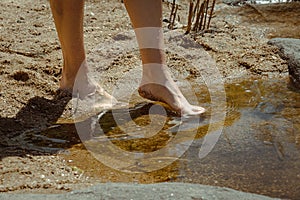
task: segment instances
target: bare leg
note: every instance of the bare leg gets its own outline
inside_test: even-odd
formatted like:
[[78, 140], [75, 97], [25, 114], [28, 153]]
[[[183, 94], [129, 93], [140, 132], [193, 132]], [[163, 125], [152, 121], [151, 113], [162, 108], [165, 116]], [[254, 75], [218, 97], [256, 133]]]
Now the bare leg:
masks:
[[[125, 5], [136, 33], [138, 42], [139, 43], [143, 66], [143, 73], [142, 82], [139, 91], [140, 95], [143, 97], [151, 100], [164, 102], [181, 115], [197, 115], [202, 113], [206, 110], [201, 107], [191, 105], [183, 95], [171, 77], [167, 69], [166, 64], [165, 54], [164, 50], [160, 48], [163, 43], [163, 39], [162, 35], [155, 35], [155, 30], [158, 30], [162, 28], [162, 5], [161, 0], [125, 0]], [[149, 30], [152, 34], [144, 34], [143, 29]], [[157, 40], [152, 38], [157, 36]], [[152, 44], [149, 43], [150, 40]]]
[[85, 54], [83, 38], [83, 20], [84, 0], [50, 0], [50, 3], [59, 39], [61, 44], [64, 61], [62, 77], [60, 84], [61, 89], [72, 89], [75, 79], [77, 73], [81, 65], [85, 59]]
[[83, 32], [84, 1], [85, 0], [50, 0], [50, 4], [58, 35], [61, 44], [64, 62], [63, 67], [62, 78], [60, 82], [60, 89], [74, 91], [78, 92], [79, 96], [84, 99], [85, 97], [94, 95], [97, 101], [97, 107], [107, 107], [116, 101], [113, 97], [104, 91], [101, 87], [88, 77], [88, 66], [85, 60], [86, 56], [85, 55]]

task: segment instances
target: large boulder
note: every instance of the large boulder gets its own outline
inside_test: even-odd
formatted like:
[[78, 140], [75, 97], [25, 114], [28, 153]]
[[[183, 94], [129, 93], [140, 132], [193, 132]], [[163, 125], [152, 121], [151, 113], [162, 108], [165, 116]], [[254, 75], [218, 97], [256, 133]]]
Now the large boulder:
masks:
[[134, 199], [152, 200], [155, 199], [172, 200], [176, 199], [189, 200], [195, 199], [208, 200], [275, 200], [275, 198], [249, 193], [242, 192], [227, 188], [202, 185], [195, 184], [175, 183], [144, 184], [110, 183], [94, 185], [93, 187], [77, 191], [73, 191], [68, 193], [62, 194], [0, 194], [0, 199], [7, 200], [38, 200], [42, 199], [47, 200], [96, 200], [101, 199], [105, 200]]
[[280, 56], [288, 61], [289, 72], [291, 81], [294, 86], [300, 89], [300, 39], [286, 38], [273, 38], [267, 43], [269, 44], [277, 46], [280, 50]]

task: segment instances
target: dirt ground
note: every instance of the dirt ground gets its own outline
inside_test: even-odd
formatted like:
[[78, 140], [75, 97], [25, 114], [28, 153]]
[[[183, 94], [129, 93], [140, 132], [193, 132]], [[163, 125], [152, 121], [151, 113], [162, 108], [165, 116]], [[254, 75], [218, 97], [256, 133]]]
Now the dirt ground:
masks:
[[[93, 170], [86, 169], [78, 163], [73, 163], [76, 158], [76, 149], [80, 149], [80, 141], [76, 133], [71, 131], [67, 132], [65, 137], [70, 141], [62, 146], [66, 151], [47, 153], [25, 146], [22, 135], [52, 127], [58, 120], [67, 119], [70, 113], [69, 97], [56, 98], [56, 93], [61, 75], [62, 61], [61, 49], [57, 37], [48, 2], [44, 0], [14, 0], [1, 0], [0, 6], [0, 101], [0, 192], [31, 192], [48, 193], [68, 191], [102, 181], [114, 179], [104, 178], [100, 180], [92, 176]], [[219, 70], [227, 82], [253, 78], [271, 78], [286, 77], [288, 71], [287, 62], [280, 58], [275, 47], [267, 45], [268, 38], [277, 37], [289, 37], [300, 38], [300, 3], [269, 6], [247, 5], [240, 7], [233, 7], [217, 2], [215, 16], [212, 21], [211, 29], [209, 33], [191, 35], [216, 61]], [[84, 28], [87, 54], [91, 53], [93, 49], [118, 33], [131, 30], [130, 22], [123, 4], [118, 0], [89, 0], [86, 2]], [[104, 86], [108, 88], [112, 86], [120, 76], [140, 60], [137, 52], [125, 52], [120, 55], [107, 67], [103, 82]], [[178, 64], [170, 64], [171, 71], [189, 71], [189, 68], [179, 68], [185, 61], [173, 54], [168, 54], [168, 62]], [[178, 24], [186, 24], [186, 15], [188, 7], [185, 2], [179, 10], [180, 20]], [[169, 19], [170, 8], [164, 3], [164, 18]], [[154, 181], [168, 181], [168, 175], [161, 179], [154, 172]], [[122, 181], [122, 173], [115, 175], [115, 179]], [[134, 182], [135, 178], [123, 180]], [[173, 31], [184, 31], [179, 28]], [[86, 153], [87, 159], [92, 156]]]

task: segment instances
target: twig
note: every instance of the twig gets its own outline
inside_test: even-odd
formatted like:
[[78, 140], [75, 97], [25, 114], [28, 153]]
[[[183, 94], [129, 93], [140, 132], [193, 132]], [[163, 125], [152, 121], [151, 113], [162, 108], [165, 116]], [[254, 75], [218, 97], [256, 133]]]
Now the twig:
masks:
[[200, 18], [200, 22], [198, 27], [196, 31], [198, 32], [198, 31], [202, 30], [202, 26], [204, 17], [204, 11], [205, 7], [204, 7], [206, 3], [206, 0], [201, 4], [201, 7], [199, 13], [201, 15]]
[[192, 24], [193, 12], [193, 1], [191, 0], [190, 3], [189, 11], [188, 22], [186, 34], [190, 33]]
[[173, 25], [175, 25], [171, 22], [173, 22], [173, 18], [175, 9], [176, 5], [175, 7], [176, 3], [176, 0], [173, 0], [171, 12], [169, 19], [170, 24], [169, 24], [168, 28], [171, 29], [173, 29]]
[[213, 12], [215, 5], [216, 0], [213, 0], [213, 2], [210, 14], [208, 22], [207, 29], [209, 29], [210, 24], [213, 13]]
[[205, 6], [205, 14], [204, 18], [203, 31], [205, 28], [207, 17], [208, 8], [209, 4], [209, 0], [207, 0]]
[[193, 22], [195, 15], [196, 17], [197, 10], [199, 10], [200, 0], [197, 0], [197, 2], [194, 9], [193, 13], [193, 17], [192, 20]]
[[176, 5], [175, 7], [174, 16], [173, 14], [172, 28], [173, 29], [175, 22], [176, 17], [178, 9], [178, 5]]

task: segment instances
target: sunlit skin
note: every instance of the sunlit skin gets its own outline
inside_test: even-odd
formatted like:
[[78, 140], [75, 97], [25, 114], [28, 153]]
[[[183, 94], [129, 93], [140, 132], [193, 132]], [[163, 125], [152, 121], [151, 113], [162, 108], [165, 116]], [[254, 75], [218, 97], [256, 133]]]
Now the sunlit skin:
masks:
[[[84, 96], [95, 91], [102, 96], [98, 103], [100, 106], [102, 101], [106, 104], [111, 101], [115, 102], [114, 97], [105, 92], [102, 88], [91, 80], [89, 78], [85, 72], [88, 70], [88, 65], [85, 61], [86, 57], [84, 46], [83, 33], [84, 0], [50, 0], [50, 4], [58, 35], [61, 44], [64, 61], [62, 73], [62, 78], [60, 82], [60, 89], [65, 90], [72, 90], [76, 77], [80, 77], [80, 86], [78, 90], [80, 96]], [[139, 92], [142, 97], [152, 100], [166, 103], [176, 112], [180, 115], [198, 115], [206, 111], [204, 108], [190, 104], [183, 95], [180, 90], [171, 77], [166, 66], [165, 52], [163, 50], [151, 48], [140, 49], [143, 66], [143, 74], [141, 84], [139, 88]], [[133, 28], [154, 27], [162, 28], [162, 0], [125, 0], [124, 3], [132, 24]], [[137, 38], [139, 44], [144, 39], [150, 36], [146, 36], [143, 38]], [[79, 75], [78, 72], [81, 66], [86, 69], [81, 70]], [[154, 42], [160, 42], [154, 40]], [[156, 63], [153, 65], [150, 63]]]

